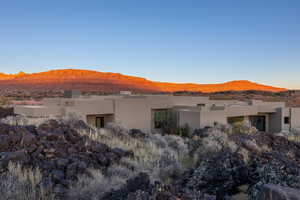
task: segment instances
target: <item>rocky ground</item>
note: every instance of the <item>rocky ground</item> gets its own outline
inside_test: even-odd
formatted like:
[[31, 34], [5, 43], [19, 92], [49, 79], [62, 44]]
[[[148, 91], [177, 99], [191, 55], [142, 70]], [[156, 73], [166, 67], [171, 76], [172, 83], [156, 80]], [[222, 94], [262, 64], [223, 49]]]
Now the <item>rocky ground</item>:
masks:
[[[235, 133], [223, 126], [198, 130], [189, 138], [183, 138], [175, 136], [144, 133], [138, 130], [127, 130], [119, 126], [112, 126], [104, 130], [92, 130], [81, 121], [62, 121], [51, 120], [36, 126], [16, 126], [0, 123], [0, 191], [3, 199], [77, 199], [84, 200], [90, 199], [109, 200], [221, 200], [229, 199], [270, 200], [300, 199], [299, 191], [300, 187], [300, 144], [295, 135], [263, 133], [248, 131], [244, 133]], [[23, 198], [13, 196], [20, 193], [16, 188], [23, 188], [24, 192]], [[23, 181], [31, 183], [32, 188], [25, 184], [18, 183]], [[40, 178], [36, 178], [37, 170], [40, 174]]]

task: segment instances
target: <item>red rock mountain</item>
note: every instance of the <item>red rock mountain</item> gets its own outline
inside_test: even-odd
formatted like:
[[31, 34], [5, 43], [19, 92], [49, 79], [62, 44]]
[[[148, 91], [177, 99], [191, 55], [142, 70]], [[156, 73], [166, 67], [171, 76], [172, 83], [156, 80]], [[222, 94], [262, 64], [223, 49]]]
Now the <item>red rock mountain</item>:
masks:
[[81, 70], [68, 69], [64, 70], [53, 70], [45, 72], [28, 74], [21, 72], [17, 74], [6, 74], [0, 73], [0, 89], [15, 90], [60, 90], [75, 89], [85, 91], [117, 92], [123, 90], [128, 90], [138, 92], [164, 92], [187, 91], [203, 92], [234, 91], [253, 90], [277, 92], [286, 90], [287, 89], [263, 85], [247, 81], [234, 81], [217, 84], [193, 84], [189, 83], [185, 84], [158, 82], [151, 81], [143, 78], [128, 76], [117, 73], [108, 73], [86, 70]]

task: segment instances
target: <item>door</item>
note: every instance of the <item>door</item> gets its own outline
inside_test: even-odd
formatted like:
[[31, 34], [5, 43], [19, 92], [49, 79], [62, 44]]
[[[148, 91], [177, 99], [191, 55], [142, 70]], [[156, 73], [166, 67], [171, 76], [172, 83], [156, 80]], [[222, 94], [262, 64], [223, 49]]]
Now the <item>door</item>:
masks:
[[104, 124], [105, 126], [104, 121], [104, 117], [96, 117], [96, 123], [95, 123], [97, 128], [104, 128]]

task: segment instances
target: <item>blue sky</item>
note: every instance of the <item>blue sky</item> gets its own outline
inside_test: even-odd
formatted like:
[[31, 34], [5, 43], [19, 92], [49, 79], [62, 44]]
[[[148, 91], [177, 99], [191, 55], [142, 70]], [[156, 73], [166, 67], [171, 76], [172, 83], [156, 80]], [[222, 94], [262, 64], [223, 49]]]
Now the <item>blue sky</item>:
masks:
[[290, 88], [300, 88], [300, 0], [294, 0], [178, 0], [53, 0], [49, 1], [35, 0], [0, 0], [0, 72], [13, 73], [20, 71], [35, 72], [53, 69], [70, 68], [90, 69], [100, 71], [114, 72], [143, 77], [157, 81], [209, 83], [214, 83], [235, 80], [249, 80], [257, 82]]

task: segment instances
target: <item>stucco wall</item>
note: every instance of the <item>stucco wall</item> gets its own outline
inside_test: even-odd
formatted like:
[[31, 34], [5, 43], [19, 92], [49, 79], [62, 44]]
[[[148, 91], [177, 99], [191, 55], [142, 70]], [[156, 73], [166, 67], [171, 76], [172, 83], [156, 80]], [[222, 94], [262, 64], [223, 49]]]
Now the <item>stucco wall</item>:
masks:
[[188, 124], [189, 126], [192, 130], [197, 129], [201, 128], [200, 127], [200, 112], [191, 112], [179, 111], [179, 125], [181, 126], [185, 126], [183, 125]]
[[52, 117], [56, 117], [61, 116], [63, 112], [63, 108], [55, 106], [51, 106], [47, 107], [43, 106], [15, 106], [14, 108], [14, 112], [17, 114], [24, 115], [30, 117], [47, 117], [51, 116]]
[[74, 106], [70, 107], [71, 108], [66, 110], [72, 110], [81, 115], [86, 115], [105, 114], [113, 114], [114, 112], [114, 108], [113, 101], [111, 100], [83, 100], [79, 101], [76, 101]]
[[230, 107], [226, 107], [225, 110], [226, 116], [229, 117], [245, 116], [256, 115], [258, 114], [258, 111], [256, 106], [250, 107], [252, 106], [228, 106]]
[[208, 110], [201, 110], [200, 113], [200, 127], [202, 128], [206, 126], [214, 126], [214, 123], [227, 124], [227, 118], [224, 110], [218, 110], [214, 111]]
[[128, 128], [135, 128], [147, 131], [151, 130], [151, 109], [150, 105], [143, 100], [141, 99], [133, 99], [129, 100], [116, 100], [115, 105], [115, 121], [122, 124], [123, 125]]
[[269, 131], [274, 133], [281, 132], [283, 127], [283, 114], [284, 110], [282, 108], [278, 108], [275, 113], [273, 113], [269, 114]]
[[291, 124], [291, 128], [294, 129], [300, 129], [300, 108], [291, 108], [291, 120], [290, 118], [291, 122], [290, 120]]

